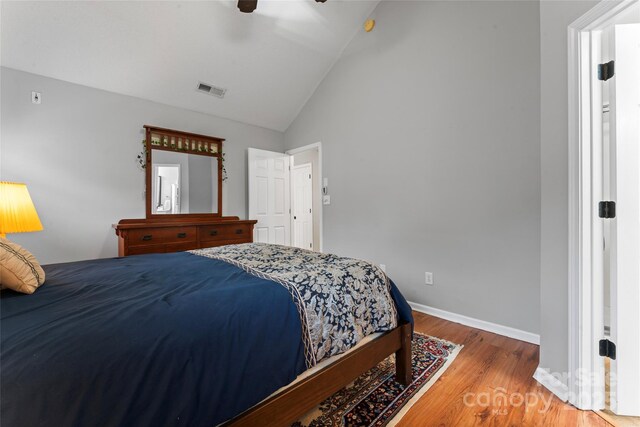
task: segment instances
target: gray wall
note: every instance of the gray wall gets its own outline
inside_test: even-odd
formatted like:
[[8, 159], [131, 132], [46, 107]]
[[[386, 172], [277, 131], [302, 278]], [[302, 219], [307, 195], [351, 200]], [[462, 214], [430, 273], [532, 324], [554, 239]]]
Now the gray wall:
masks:
[[541, 311], [540, 331], [541, 335], [540, 358], [540, 366], [549, 369], [553, 372], [566, 372], [568, 368], [568, 140], [567, 31], [568, 25], [594, 6], [597, 2], [563, 1], [541, 1], [540, 6], [541, 50], [541, 252], [541, 283], [540, 287]]
[[[359, 32], [285, 134], [287, 149], [322, 141], [324, 176], [328, 178], [332, 204], [324, 207], [324, 251], [359, 257], [386, 264], [389, 275], [411, 301], [536, 333], [539, 329], [540, 271], [540, 46], [538, 2], [406, 2], [381, 2], [372, 15], [378, 24], [372, 33]], [[435, 287], [424, 285], [424, 271], [434, 272]]]
[[[1, 68], [1, 134], [0, 179], [26, 182], [45, 228], [42, 232], [9, 235], [10, 239], [28, 248], [44, 263], [60, 262], [113, 256], [117, 255], [117, 240], [110, 225], [123, 218], [144, 218], [144, 174], [135, 162], [144, 136], [142, 126], [148, 124], [200, 133], [225, 138], [226, 166], [229, 177], [224, 189], [224, 214], [246, 217], [246, 148], [250, 147], [283, 151], [283, 133], [135, 98], [107, 92], [6, 68]], [[42, 91], [42, 105], [32, 105], [30, 99], [32, 90]]]

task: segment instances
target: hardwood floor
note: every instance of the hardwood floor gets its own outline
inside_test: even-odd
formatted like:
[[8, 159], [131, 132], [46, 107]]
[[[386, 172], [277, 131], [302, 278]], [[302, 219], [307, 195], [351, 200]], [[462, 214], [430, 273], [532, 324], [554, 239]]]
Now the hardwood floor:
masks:
[[[397, 425], [401, 427], [451, 426], [609, 426], [611, 425], [591, 411], [580, 411], [560, 400], [531, 377], [538, 365], [538, 346], [451, 322], [414, 311], [416, 331], [444, 339], [464, 346], [457, 358], [441, 377], [411, 409]], [[524, 400], [529, 403], [520, 403]]]
[[606, 409], [596, 412], [599, 416], [616, 427], [640, 427], [640, 417], [619, 416], [613, 413], [610, 409], [610, 363], [609, 359], [605, 359], [605, 401]]

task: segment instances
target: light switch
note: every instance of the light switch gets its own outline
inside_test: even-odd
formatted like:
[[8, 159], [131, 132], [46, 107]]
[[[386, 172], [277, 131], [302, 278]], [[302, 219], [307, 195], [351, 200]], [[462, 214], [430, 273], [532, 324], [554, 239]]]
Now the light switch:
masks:
[[32, 91], [32, 103], [35, 104], [41, 104], [41, 94], [40, 92]]
[[324, 196], [323, 197], [323, 205], [330, 205], [331, 201], [330, 200], [330, 195], [326, 195]]

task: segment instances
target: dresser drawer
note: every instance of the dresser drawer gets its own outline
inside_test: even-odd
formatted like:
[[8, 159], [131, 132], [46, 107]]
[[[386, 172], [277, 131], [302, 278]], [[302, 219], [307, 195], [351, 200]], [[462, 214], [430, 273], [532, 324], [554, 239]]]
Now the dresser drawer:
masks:
[[247, 220], [241, 220], [237, 217], [207, 218], [185, 218], [184, 220], [176, 218], [168, 218], [165, 222], [158, 219], [150, 220], [122, 220], [114, 226], [118, 240], [118, 256], [137, 255], [151, 253], [168, 253], [233, 244], [248, 243], [253, 242], [253, 228], [257, 221]]
[[144, 246], [165, 243], [173, 243], [180, 244], [190, 242], [196, 243], [197, 239], [197, 227], [166, 227], [162, 228], [148, 228], [129, 230], [128, 243], [129, 246]]
[[200, 242], [213, 242], [218, 241], [241, 240], [245, 240], [251, 235], [251, 225], [247, 224], [218, 224], [220, 225], [204, 226], [199, 226], [199, 238]]
[[168, 253], [185, 251], [189, 250], [198, 249], [198, 245], [196, 241], [192, 241], [194, 242], [177, 243], [160, 244], [152, 245], [146, 245], [130, 246], [128, 250], [128, 255], [152, 254], [153, 253]]

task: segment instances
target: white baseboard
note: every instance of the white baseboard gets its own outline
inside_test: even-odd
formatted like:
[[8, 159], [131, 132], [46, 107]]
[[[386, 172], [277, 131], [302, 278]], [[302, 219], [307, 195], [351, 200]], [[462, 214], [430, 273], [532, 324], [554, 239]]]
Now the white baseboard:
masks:
[[540, 336], [537, 334], [498, 324], [462, 315], [409, 301], [410, 306], [417, 311], [447, 320], [468, 326], [516, 339], [538, 345], [540, 344]]
[[564, 383], [557, 378], [553, 375], [547, 370], [539, 366], [534, 373], [533, 378], [555, 395], [564, 402], [568, 402], [569, 392], [568, 385]]

